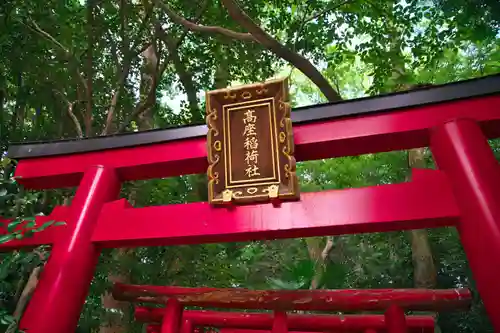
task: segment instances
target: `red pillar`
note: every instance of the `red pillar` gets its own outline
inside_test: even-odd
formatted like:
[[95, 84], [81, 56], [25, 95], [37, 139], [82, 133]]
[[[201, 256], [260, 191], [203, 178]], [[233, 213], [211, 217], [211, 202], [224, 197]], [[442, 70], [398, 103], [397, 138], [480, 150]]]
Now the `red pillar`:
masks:
[[161, 333], [158, 330], [156, 325], [147, 325], [146, 328], [146, 333]]
[[181, 329], [181, 333], [193, 333], [194, 329], [192, 321], [188, 320], [183, 320], [182, 326]]
[[402, 308], [398, 306], [393, 305], [388, 308], [385, 313], [385, 321], [387, 329], [387, 333], [408, 333], [407, 328], [405, 314]]
[[169, 298], [166, 304], [165, 314], [163, 318], [161, 329], [161, 333], [180, 333], [180, 331], [182, 320], [182, 316], [183, 308], [177, 299], [173, 298]]
[[363, 332], [366, 333], [376, 333], [378, 332], [374, 329], [367, 329]]
[[274, 314], [272, 329], [271, 333], [288, 333], [287, 317], [286, 312], [282, 311], [275, 311]]
[[500, 274], [500, 169], [486, 138], [475, 120], [461, 119], [445, 123], [434, 130], [431, 137], [431, 148], [438, 166], [447, 174], [454, 192], [461, 215], [461, 221], [458, 227], [462, 243], [468, 259], [478, 289], [495, 330], [500, 332], [500, 285], [498, 281]]
[[22, 319], [20, 328], [29, 333], [62, 333], [75, 332], [80, 315], [94, 272], [100, 252], [90, 241], [97, 218], [104, 203], [116, 199], [120, 189], [120, 182], [114, 170], [100, 166], [95, 166], [86, 171], [73, 199], [67, 223], [63, 237], [54, 245], [49, 259], [42, 273], [37, 287]]

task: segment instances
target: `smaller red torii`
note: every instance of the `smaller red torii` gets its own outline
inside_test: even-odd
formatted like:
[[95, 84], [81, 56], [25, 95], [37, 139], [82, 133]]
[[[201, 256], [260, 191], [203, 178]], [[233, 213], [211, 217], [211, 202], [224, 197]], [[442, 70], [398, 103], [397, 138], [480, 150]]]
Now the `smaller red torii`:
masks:
[[[181, 333], [192, 327], [213, 327], [229, 329], [250, 329], [260, 331], [272, 329], [272, 333], [285, 333], [304, 330], [315, 332], [329, 331], [356, 332], [366, 331], [395, 333], [416, 332], [434, 332], [434, 316], [406, 316], [404, 310], [442, 311], [466, 309], [470, 306], [472, 297], [470, 291], [466, 289], [434, 290], [419, 289], [333, 290], [252, 290], [232, 288], [194, 288], [127, 285], [116, 283], [113, 292], [114, 298], [121, 301], [156, 303], [166, 304], [166, 308], [155, 308], [135, 307], [135, 320], [149, 324], [161, 322], [161, 326], [149, 325], [154, 332], [169, 333]], [[385, 311], [384, 315], [322, 315], [287, 314], [285, 310], [329, 311]], [[186, 306], [196, 306], [218, 308], [274, 310], [274, 314], [268, 313], [228, 312], [192, 310], [182, 310]]]
[[173, 297], [166, 302], [166, 308], [154, 310], [157, 312], [162, 311], [162, 318], [161, 325], [149, 324], [147, 330], [157, 333], [192, 333], [200, 330], [204, 327], [214, 327], [224, 329], [228, 332], [239, 329], [250, 330], [256, 333], [269, 330], [273, 333], [287, 333], [291, 331], [299, 331], [306, 330], [312, 332], [322, 332], [327, 331], [357, 333], [434, 333], [434, 316], [406, 316], [402, 308], [396, 305], [392, 305], [386, 310], [384, 315], [349, 315], [345, 316], [323, 315], [288, 315], [283, 311], [276, 310], [272, 313], [226, 313], [210, 311], [188, 311], [183, 314], [182, 305]]
[[[287, 329], [294, 332], [301, 331], [317, 332], [332, 331], [349, 331], [353, 332], [371, 329], [377, 331], [381, 331], [386, 329], [386, 321], [384, 315], [377, 315], [369, 314], [361, 315], [289, 314], [287, 316]], [[263, 333], [262, 331], [270, 330], [273, 326], [274, 318], [273, 313], [226, 312], [201, 310], [185, 310], [182, 315], [183, 328], [186, 324], [196, 327], [216, 327], [221, 330], [226, 330], [249, 331], [249, 333]], [[165, 308], [152, 308], [136, 307], [135, 314], [135, 319], [139, 322], [148, 324], [149, 329], [159, 331], [165, 312]], [[430, 333], [434, 332], [435, 320], [434, 316], [426, 315], [407, 315], [405, 321], [409, 332], [422, 333]]]

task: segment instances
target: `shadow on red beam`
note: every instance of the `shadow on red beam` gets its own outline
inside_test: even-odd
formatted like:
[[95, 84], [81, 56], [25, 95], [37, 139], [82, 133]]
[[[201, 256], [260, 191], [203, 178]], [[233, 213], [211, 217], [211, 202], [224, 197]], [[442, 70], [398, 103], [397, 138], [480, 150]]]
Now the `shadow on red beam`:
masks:
[[233, 209], [215, 208], [204, 202], [141, 208], [133, 208], [124, 200], [111, 203], [104, 206], [92, 238], [93, 241], [104, 247], [120, 247], [174, 245], [219, 242], [249, 241], [260, 239], [290, 238], [372, 232], [381, 232], [408, 229], [428, 228], [455, 225], [458, 220], [458, 210], [444, 174], [439, 171], [422, 169], [413, 171], [413, 182], [352, 189], [326, 191], [314, 193], [301, 193], [301, 201], [283, 203], [279, 208], [269, 204], [233, 207]]
[[[249, 329], [227, 328], [220, 328], [220, 329], [210, 331], [213, 333], [266, 333], [272, 333], [272, 330], [257, 330]], [[432, 327], [409, 327], [409, 333], [434, 333], [434, 323]], [[160, 333], [161, 329], [160, 325], [151, 324], [146, 326], [146, 333]], [[362, 329], [348, 330], [339, 330], [333, 331], [329, 329], [327, 333], [350, 333], [348, 332], [357, 333], [361, 333], [368, 332]], [[387, 331], [382, 328], [375, 331], [378, 333], [384, 333]], [[309, 333], [314, 331], [305, 332], [307, 331], [300, 331], [292, 330], [293, 332], [298, 333]]]
[[[429, 142], [429, 129], [448, 120], [465, 117], [479, 121], [488, 138], [500, 137], [500, 114], [494, 106], [500, 104], [500, 95], [478, 98], [424, 106], [411, 109], [356, 117], [351, 117], [312, 123], [298, 124], [294, 126], [294, 138], [296, 149], [296, 157], [298, 161], [320, 159], [404, 149], [427, 146]], [[122, 148], [71, 155], [48, 157], [20, 160], [16, 170], [16, 176], [21, 176], [19, 182], [29, 188], [58, 188], [78, 185], [83, 173], [89, 166], [97, 164], [116, 168], [123, 180], [134, 180], [167, 177], [195, 173], [205, 173], [207, 168], [206, 147], [206, 139], [202, 137], [190, 139], [130, 148]]]
[[467, 289], [356, 289], [334, 290], [253, 290], [234, 288], [191, 288], [172, 286], [131, 285], [116, 283], [113, 288], [113, 295], [116, 300], [125, 301], [164, 304], [168, 298], [175, 297], [182, 305], [216, 308], [249, 309], [282, 310], [333, 311], [379, 311], [386, 310], [392, 304], [406, 310], [423, 311], [444, 311], [469, 308], [471, 301], [471, 292]]
[[[48, 226], [45, 230], [35, 233], [31, 236], [23, 239], [10, 241], [6, 243], [0, 244], [0, 252], [40, 246], [41, 245], [52, 245], [57, 238], [66, 226], [62, 225], [60, 226]], [[56, 206], [49, 216], [37, 216], [35, 220], [36, 224], [35, 228], [42, 225], [47, 222], [51, 221], [58, 222], [65, 222], [69, 211], [69, 206]], [[7, 233], [7, 226], [10, 220], [0, 218], [0, 235]], [[26, 222], [17, 227], [15, 230], [24, 230]], [[25, 232], [30, 229], [26, 229]]]
[[[272, 333], [272, 330], [254, 330], [248, 329], [226, 328], [222, 328], [217, 331], [220, 333]], [[362, 330], [354, 329], [328, 330], [328, 333], [362, 333], [369, 332], [384, 333], [388, 331], [382, 328], [374, 331], [372, 331], [372, 327], [368, 329], [360, 329]], [[409, 333], [434, 333], [434, 327], [416, 327], [414, 328], [409, 328]], [[295, 333], [311, 333], [312, 331], [307, 332], [305, 331], [298, 331], [294, 330]], [[152, 330], [151, 333], [160, 332], [156, 330]], [[213, 333], [217, 333], [215, 330]]]
[[[385, 328], [385, 320], [384, 315], [374, 315], [370, 314], [362, 315], [309, 315], [287, 314], [287, 321], [288, 329], [295, 331], [305, 330], [315, 332], [334, 330], [338, 329], [344, 332], [347, 330], [361, 330], [369, 328], [380, 330]], [[264, 330], [271, 329], [273, 322], [273, 315], [270, 313], [255, 313], [185, 310], [183, 313], [183, 319], [191, 321], [194, 326], [205, 326], [221, 328]], [[433, 332], [435, 323], [435, 317], [428, 315], [415, 315], [406, 317], [408, 327], [416, 332]], [[135, 312], [135, 317], [137, 321], [147, 323], [161, 323], [165, 309], [163, 308], [156, 308], [136, 307]]]

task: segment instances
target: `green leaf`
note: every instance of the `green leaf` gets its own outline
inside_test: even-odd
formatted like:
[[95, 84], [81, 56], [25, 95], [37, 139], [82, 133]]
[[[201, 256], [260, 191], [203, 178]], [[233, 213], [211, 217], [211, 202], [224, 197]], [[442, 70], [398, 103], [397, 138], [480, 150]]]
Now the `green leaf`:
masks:
[[3, 325], [8, 325], [12, 324], [15, 320], [13, 316], [9, 315], [2, 315], [0, 318], [0, 323], [5, 324]]
[[11, 222], [8, 224], [7, 231], [10, 233], [14, 231], [16, 227], [23, 223], [23, 221], [22, 220], [19, 220]]
[[290, 290], [299, 289], [303, 285], [302, 284], [298, 282], [294, 282], [284, 281], [280, 279], [272, 278], [267, 278], [267, 280], [269, 284], [272, 289], [279, 289]]
[[6, 157], [2, 158], [2, 159], [0, 163], [2, 167], [3, 168], [7, 167], [12, 161], [10, 158]]
[[4, 235], [0, 235], [0, 244], [6, 243], [7, 242], [15, 238], [17, 236], [14, 234], [8, 234]]
[[54, 224], [54, 223], [53, 219], [52, 221], [48, 221], [43, 224], [35, 229], [33, 229], [34, 232], [38, 232], [42, 231], [46, 229], [50, 226]]

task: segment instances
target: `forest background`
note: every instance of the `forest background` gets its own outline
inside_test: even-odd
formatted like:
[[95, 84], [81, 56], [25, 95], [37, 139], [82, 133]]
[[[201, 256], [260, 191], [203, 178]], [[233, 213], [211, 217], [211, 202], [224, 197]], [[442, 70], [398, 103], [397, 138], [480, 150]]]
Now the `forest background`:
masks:
[[[285, 76], [290, 78], [292, 105], [300, 106], [411, 89], [416, 84], [440, 84], [500, 73], [500, 2], [493, 0], [273, 0], [200, 0], [196, 1], [128, 0], [109, 1], [105, 0], [3, 0], [0, 6], [0, 143], [3, 153], [10, 142], [89, 137], [204, 122], [204, 91]], [[442, 332], [493, 332], [477, 292], [457, 234], [453, 228], [333, 237], [186, 246], [107, 250], [103, 253], [81, 316], [78, 332], [97, 332], [106, 333], [141, 332], [142, 327], [133, 321], [131, 304], [115, 302], [106, 290], [115, 281], [165, 285], [294, 289], [337, 288], [399, 288], [422, 287], [439, 288], [470, 287], [474, 293], [474, 304], [469, 312], [439, 314], [437, 325]], [[403, 182], [408, 179], [411, 167], [433, 167], [432, 155], [425, 149], [419, 149], [298, 163], [298, 171], [302, 191], [317, 191]], [[0, 254], [0, 330], [4, 329], [20, 317], [50, 250], [42, 247], [32, 251]], [[12, 178], [15, 162], [6, 158], [4, 153], [1, 160], [0, 215], [14, 218], [48, 214], [54, 206], [69, 203], [74, 189], [33, 192], [20, 188]], [[206, 175], [190, 175], [181, 177], [126, 183], [121, 194], [137, 206], [192, 202], [207, 200]], [[500, 158], [500, 140], [491, 140], [492, 150]], [[9, 241], [14, 235], [0, 237], [0, 242]]]

